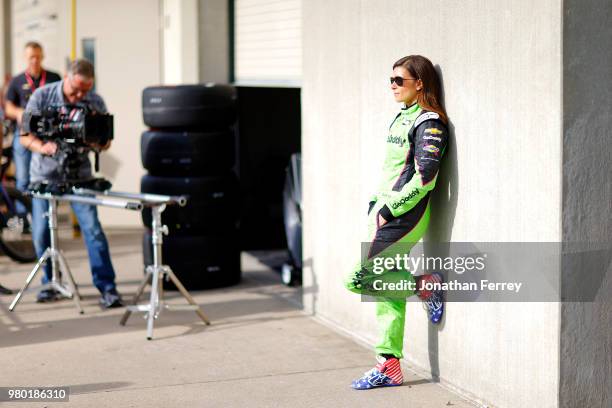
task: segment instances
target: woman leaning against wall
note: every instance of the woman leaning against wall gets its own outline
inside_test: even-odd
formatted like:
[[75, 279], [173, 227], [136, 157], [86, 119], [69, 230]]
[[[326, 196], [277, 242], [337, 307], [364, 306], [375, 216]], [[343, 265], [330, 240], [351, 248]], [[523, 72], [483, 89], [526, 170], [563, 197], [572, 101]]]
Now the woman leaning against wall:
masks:
[[440, 80], [431, 62], [423, 56], [413, 55], [399, 59], [393, 66], [391, 89], [395, 101], [403, 105], [393, 121], [385, 138], [386, 150], [380, 183], [369, 204], [368, 217], [369, 244], [359, 263], [348, 276], [345, 282], [347, 289], [358, 294], [376, 296], [376, 317], [381, 337], [375, 348], [378, 364], [352, 383], [352, 387], [359, 390], [387, 386], [396, 386], [404, 383], [399, 361], [403, 356], [403, 344], [406, 298], [416, 294], [423, 300], [427, 308], [430, 320], [434, 325], [440, 322], [444, 309], [442, 290], [425, 290], [427, 283], [434, 287], [442, 281], [442, 275], [437, 273], [414, 276], [406, 269], [399, 268], [383, 269], [376, 259], [395, 258], [395, 254], [407, 254], [426, 232], [430, 216], [430, 192], [434, 187], [444, 152], [448, 141], [447, 116], [440, 99]]

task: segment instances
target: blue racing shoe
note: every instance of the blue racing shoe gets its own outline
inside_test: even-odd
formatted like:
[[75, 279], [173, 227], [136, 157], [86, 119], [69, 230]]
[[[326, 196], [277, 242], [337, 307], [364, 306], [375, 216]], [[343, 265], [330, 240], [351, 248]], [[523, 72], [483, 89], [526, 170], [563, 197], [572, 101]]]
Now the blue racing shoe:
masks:
[[[440, 289], [435, 289], [437, 290], [432, 290], [428, 297], [424, 299], [423, 303], [428, 313], [429, 319], [433, 324], [438, 324], [441, 320], [443, 316], [444, 310], [444, 291]], [[442, 275], [436, 272], [429, 275], [427, 280], [430, 282], [443, 283], [444, 279]]]
[[372, 369], [368, 371], [360, 378], [353, 381], [351, 385], [352, 388], [358, 390], [363, 390], [381, 387], [396, 386], [402, 385], [403, 381], [403, 377], [399, 361], [397, 358], [392, 358], [386, 359], [381, 356], [377, 356], [378, 364]]

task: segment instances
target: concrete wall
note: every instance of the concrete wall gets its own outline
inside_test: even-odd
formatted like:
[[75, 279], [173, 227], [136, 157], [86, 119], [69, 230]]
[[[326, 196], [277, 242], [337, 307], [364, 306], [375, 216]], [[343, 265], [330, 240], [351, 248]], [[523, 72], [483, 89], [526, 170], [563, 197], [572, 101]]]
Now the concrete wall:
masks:
[[13, 75], [23, 71], [25, 67], [24, 54], [24, 45], [29, 41], [37, 41], [43, 45], [45, 56], [42, 66], [60, 73], [65, 73], [66, 61], [69, 56], [69, 3], [57, 0], [50, 0], [42, 2], [34, 2], [26, 0], [12, 0], [10, 5], [11, 19], [11, 74]]
[[199, 0], [199, 77], [201, 82], [210, 82], [227, 83], [229, 79], [229, 35], [228, 0]]
[[[378, 175], [388, 126], [398, 108], [389, 92], [388, 79], [394, 61], [407, 54], [424, 54], [440, 67], [453, 138], [445, 159], [432, 205], [432, 222], [427, 240], [480, 241], [559, 241], [561, 237], [561, 29], [562, 13], [560, 0], [530, 1], [363, 1], [346, 0], [331, 2], [312, 0], [303, 3], [304, 69], [303, 94], [304, 250], [304, 305], [319, 318], [372, 345], [377, 338], [373, 304], [360, 303], [360, 297], [343, 289], [342, 278], [348, 273], [359, 252], [359, 237], [365, 232], [367, 201]], [[407, 306], [405, 349], [407, 362], [476, 400], [502, 407], [555, 407], [558, 403], [559, 329], [559, 303], [494, 303], [449, 304], [444, 324], [437, 329], [429, 325], [420, 304], [414, 302]]]
[[163, 49], [163, 84], [186, 84], [197, 83], [199, 79], [198, 3], [196, 0], [162, 0], [163, 18], [163, 29], [162, 33]]
[[[97, 91], [103, 96], [109, 109], [115, 116], [115, 139], [110, 150], [101, 155], [101, 173], [113, 182], [113, 188], [118, 191], [131, 191], [136, 192], [140, 190], [140, 177], [145, 173], [140, 160], [140, 135], [146, 127], [142, 121], [141, 94], [144, 87], [161, 83], [160, 28], [159, 1], [143, 0], [126, 1], [112, 0], [101, 2], [94, 0], [79, 0], [77, 16], [78, 55], [82, 55], [81, 38], [94, 38], [96, 42]], [[131, 226], [142, 225], [139, 212], [112, 209], [100, 207], [101, 220], [104, 225]]]
[[8, 42], [10, 34], [10, 8], [7, 0], [0, 0], [0, 88], [4, 82], [5, 75], [10, 72], [10, 54], [10, 45]]
[[[610, 142], [610, 129], [612, 125], [612, 52], [609, 41], [612, 37], [612, 3], [608, 0], [564, 0], [563, 60], [564, 72], [563, 101], [563, 241], [607, 242], [609, 247], [612, 235], [612, 183], [611, 179], [612, 149]], [[576, 267], [576, 262], [566, 262], [563, 266], [563, 280], [569, 282], [597, 280], [599, 289], [593, 302], [563, 302], [561, 310], [560, 406], [564, 408], [577, 407], [612, 407], [612, 391], [610, 385], [612, 373], [612, 266], [608, 255], [606, 262], [596, 268]]]

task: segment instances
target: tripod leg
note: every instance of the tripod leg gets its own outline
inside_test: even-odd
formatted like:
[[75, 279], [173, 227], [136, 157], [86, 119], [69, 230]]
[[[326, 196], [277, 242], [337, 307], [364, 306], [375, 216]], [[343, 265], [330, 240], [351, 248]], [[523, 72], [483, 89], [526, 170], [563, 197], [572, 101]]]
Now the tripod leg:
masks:
[[13, 311], [23, 294], [27, 289], [37, 273], [45, 262], [46, 262], [49, 257], [49, 249], [47, 249], [40, 258], [35, 266], [28, 276], [25, 283], [23, 287], [17, 294], [13, 301], [9, 307], [9, 311]]
[[169, 267], [165, 267], [165, 273], [167, 274], [183, 296], [191, 305], [197, 306], [197, 309], [195, 311], [201, 319], [206, 325], [210, 325], [210, 321], [192, 297], [179, 280]]
[[160, 279], [159, 280], [160, 271], [160, 267], [153, 267], [153, 272], [151, 285], [150, 304], [148, 313], [147, 328], [147, 339], [152, 340], [154, 321], [158, 308], [157, 305], [159, 300], [158, 297], [158, 287]]
[[164, 270], [163, 269], [159, 275], [159, 279], [158, 290], [159, 296], [158, 296], [160, 304], [159, 305], [159, 311], [163, 310], [164, 306], [164, 290], [163, 285], [165, 278], [166, 280], [166, 275]]
[[83, 300], [78, 289], [78, 286], [72, 274], [64, 255], [61, 251], [57, 250], [60, 266], [60, 273], [63, 269], [68, 276], [68, 278], [70, 282], [73, 287], [74, 293], [78, 296], [79, 300]]
[[84, 311], [80, 303], [81, 296], [78, 290], [76, 283], [65, 258], [63, 254], [57, 249], [55, 252], [57, 258], [59, 262], [60, 270], [67, 275], [69, 281], [73, 291], [73, 295], [72, 296], [76, 306], [80, 314], [84, 314]]
[[[152, 274], [150, 265], [146, 269], [146, 274], [144, 279], [141, 283], [131, 304], [136, 306], [146, 286], [151, 278]], [[120, 325], [125, 326], [126, 323], [131, 314], [130, 308], [126, 308], [126, 310], [123, 315], [120, 321]]]

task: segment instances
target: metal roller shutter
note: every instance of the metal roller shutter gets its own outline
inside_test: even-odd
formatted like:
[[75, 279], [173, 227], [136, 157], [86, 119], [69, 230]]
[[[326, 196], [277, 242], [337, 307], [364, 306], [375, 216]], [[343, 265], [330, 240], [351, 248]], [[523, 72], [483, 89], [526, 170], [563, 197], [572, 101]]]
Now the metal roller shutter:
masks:
[[303, 0], [235, 0], [234, 6], [235, 14], [234, 24], [235, 46], [235, 77], [237, 85], [300, 86], [302, 73], [301, 7]]

